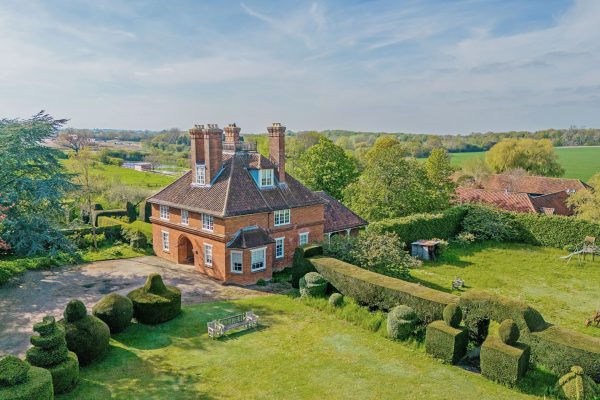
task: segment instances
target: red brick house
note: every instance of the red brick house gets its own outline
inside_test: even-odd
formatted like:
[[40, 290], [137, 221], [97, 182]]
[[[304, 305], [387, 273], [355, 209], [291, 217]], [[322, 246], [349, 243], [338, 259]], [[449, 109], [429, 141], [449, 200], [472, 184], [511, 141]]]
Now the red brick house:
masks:
[[156, 255], [178, 263], [192, 264], [202, 273], [226, 283], [252, 284], [261, 279], [269, 280], [274, 272], [290, 266], [296, 246], [312, 242], [320, 242], [335, 232], [353, 233], [368, 223], [336, 201], [334, 213], [330, 202], [320, 194], [311, 191], [285, 172], [285, 127], [275, 122], [268, 130], [270, 154], [269, 160], [257, 152], [255, 144], [240, 141], [240, 128], [233, 123], [226, 127], [223, 142], [223, 131], [214, 124], [196, 126], [190, 130], [191, 142], [191, 171], [147, 200], [152, 206], [153, 243]]

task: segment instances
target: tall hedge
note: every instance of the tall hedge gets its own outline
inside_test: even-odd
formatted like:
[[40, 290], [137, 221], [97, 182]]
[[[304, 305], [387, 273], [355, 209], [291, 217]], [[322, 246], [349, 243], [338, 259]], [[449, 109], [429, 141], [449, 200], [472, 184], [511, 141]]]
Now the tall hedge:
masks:
[[307, 259], [307, 258], [323, 254], [323, 249], [321, 245], [308, 244], [299, 247], [295, 249], [291, 273], [292, 277], [292, 286], [295, 288], [299, 288], [299, 280], [310, 272], [316, 272], [314, 266]]
[[416, 240], [437, 238], [444, 239], [450, 239], [460, 232], [462, 221], [467, 211], [468, 207], [464, 206], [458, 206], [433, 214], [429, 213], [417, 214], [405, 217], [390, 219], [374, 222], [369, 225], [369, 230], [379, 233], [388, 232], [395, 233], [408, 245]]

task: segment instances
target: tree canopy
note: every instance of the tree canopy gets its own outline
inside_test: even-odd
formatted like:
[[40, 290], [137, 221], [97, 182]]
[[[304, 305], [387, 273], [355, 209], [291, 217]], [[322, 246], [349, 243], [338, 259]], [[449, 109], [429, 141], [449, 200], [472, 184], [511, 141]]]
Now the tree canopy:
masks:
[[589, 184], [596, 189], [584, 190], [580, 190], [569, 196], [567, 201], [568, 205], [574, 208], [576, 215], [580, 218], [596, 223], [600, 223], [600, 173], [597, 173], [590, 179]]
[[63, 202], [66, 194], [75, 188], [70, 179], [70, 175], [65, 172], [59, 161], [60, 152], [43, 145], [43, 141], [55, 135], [66, 120], [57, 120], [42, 111], [28, 120], [12, 119], [0, 119], [0, 194], [5, 216], [0, 227], [0, 236], [16, 254], [31, 255], [43, 253], [51, 253], [69, 248], [69, 243], [59, 231], [59, 222], [64, 215]]
[[486, 162], [493, 171], [497, 173], [503, 173], [514, 169], [521, 168], [534, 175], [551, 176], [557, 177], [564, 174], [564, 170], [559, 162], [551, 141], [547, 139], [540, 139], [540, 140], [524, 138], [525, 139], [504, 139], [492, 147], [486, 155]]

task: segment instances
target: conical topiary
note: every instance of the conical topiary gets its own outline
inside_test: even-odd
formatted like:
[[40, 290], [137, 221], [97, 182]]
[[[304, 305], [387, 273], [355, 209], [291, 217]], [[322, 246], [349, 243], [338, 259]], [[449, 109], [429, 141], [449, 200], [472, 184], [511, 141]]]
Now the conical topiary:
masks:
[[55, 394], [65, 393], [73, 389], [77, 384], [79, 377], [79, 362], [76, 354], [68, 351], [65, 336], [64, 330], [56, 324], [54, 317], [50, 316], [45, 316], [41, 322], [34, 325], [33, 330], [39, 334], [31, 336], [30, 341], [33, 346], [26, 352], [26, 359], [31, 365], [48, 369], [52, 376], [53, 385]]
[[8, 355], [0, 360], [0, 399], [5, 400], [50, 400], [54, 399], [52, 377], [49, 371], [45, 369], [33, 366], [22, 360], [14, 356]]
[[68, 349], [76, 354], [79, 360], [80, 365], [86, 365], [99, 358], [105, 353], [109, 346], [110, 332], [108, 325], [98, 318], [92, 315], [88, 315], [85, 305], [80, 300], [71, 300], [66, 307], [64, 314], [64, 319], [59, 321], [59, 323], [66, 333], [66, 340]]
[[557, 390], [560, 398], [568, 400], [594, 400], [600, 397], [600, 389], [596, 383], [589, 376], [585, 375], [583, 369], [578, 366], [573, 366], [570, 372], [561, 377], [557, 384]]
[[404, 305], [399, 305], [390, 310], [387, 317], [387, 327], [388, 337], [395, 339], [407, 339], [413, 332], [417, 325], [417, 315], [411, 307]]
[[146, 324], [156, 324], [168, 321], [176, 317], [181, 311], [181, 294], [180, 290], [172, 286], [166, 286], [163, 282], [160, 274], [151, 274], [147, 279], [144, 286], [130, 292], [127, 296], [133, 303], [134, 316], [138, 322]]

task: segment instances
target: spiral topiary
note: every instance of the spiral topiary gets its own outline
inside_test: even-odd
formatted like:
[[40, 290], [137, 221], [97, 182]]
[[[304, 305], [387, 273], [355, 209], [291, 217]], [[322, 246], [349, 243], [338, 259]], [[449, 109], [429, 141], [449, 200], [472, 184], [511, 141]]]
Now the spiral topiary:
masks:
[[342, 294], [338, 293], [333, 293], [329, 298], [328, 303], [329, 301], [329, 304], [335, 307], [338, 307], [342, 305], [344, 300], [344, 298]]
[[516, 323], [511, 319], [505, 319], [500, 325], [498, 333], [500, 338], [502, 342], [509, 345], [513, 345], [517, 343], [518, 339], [519, 339], [520, 333], [519, 329]]
[[300, 293], [302, 297], [322, 297], [326, 294], [328, 286], [328, 282], [319, 274], [315, 272], [308, 272], [304, 277], [300, 278], [299, 283]]
[[181, 294], [180, 290], [172, 286], [166, 286], [163, 282], [160, 274], [151, 274], [147, 279], [144, 286], [130, 292], [127, 296], [132, 302], [134, 315], [138, 322], [146, 324], [157, 324], [168, 321], [176, 317], [181, 311]]
[[52, 400], [54, 397], [52, 377], [49, 371], [45, 369], [33, 366], [22, 360], [14, 356], [8, 355], [0, 360], [0, 399], [5, 400]]
[[64, 314], [65, 318], [59, 321], [59, 325], [65, 330], [68, 349], [76, 354], [81, 365], [87, 365], [104, 355], [108, 348], [110, 337], [110, 330], [107, 324], [98, 318], [92, 315], [88, 315], [84, 304], [78, 300], [71, 300], [66, 307]]
[[109, 326], [111, 333], [116, 333], [121, 332], [129, 326], [133, 317], [133, 303], [129, 298], [117, 293], [110, 293], [93, 306], [92, 311], [93, 315], [104, 321]]
[[412, 333], [416, 327], [417, 323], [417, 316], [415, 312], [411, 307], [404, 305], [399, 305], [390, 310], [387, 317], [387, 329], [388, 337], [395, 339], [399, 339], [403, 340], [408, 338]]
[[52, 376], [53, 386], [55, 394], [65, 393], [73, 389], [77, 384], [79, 377], [79, 362], [76, 354], [68, 351], [66, 342], [65, 331], [56, 324], [54, 317], [50, 316], [45, 316], [41, 322], [34, 325], [33, 330], [39, 334], [30, 337], [30, 342], [34, 347], [27, 350], [26, 357], [27, 361], [32, 365], [48, 369]]
[[558, 380], [556, 387], [559, 397], [559, 398], [569, 400], [594, 400], [600, 398], [600, 387], [588, 376], [584, 374], [584, 369], [578, 366], [573, 366], [570, 371]]
[[458, 328], [462, 320], [462, 310], [457, 303], [450, 303], [444, 308], [443, 313], [443, 319], [445, 323], [449, 326], [454, 328]]

